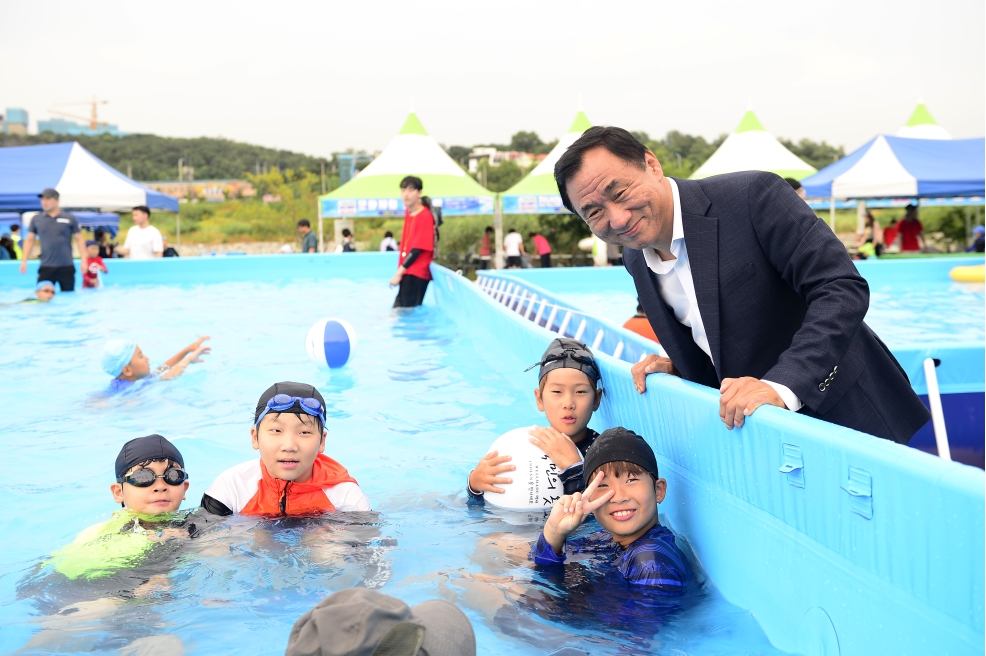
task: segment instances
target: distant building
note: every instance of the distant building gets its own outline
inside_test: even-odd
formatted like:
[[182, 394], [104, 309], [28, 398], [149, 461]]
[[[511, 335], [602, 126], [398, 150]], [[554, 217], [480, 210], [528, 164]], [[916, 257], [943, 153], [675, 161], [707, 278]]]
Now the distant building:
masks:
[[522, 168], [528, 168], [545, 157], [545, 155], [535, 155], [531, 153], [515, 151], [500, 151], [493, 147], [475, 147], [470, 153], [469, 158], [468, 169], [470, 173], [477, 173], [480, 161], [488, 158], [490, 166], [498, 166], [505, 161], [512, 161]]
[[7, 108], [5, 116], [0, 117], [0, 123], [2, 123], [4, 133], [15, 135], [26, 135], [28, 131], [28, 113], [26, 110], [17, 108]]
[[124, 136], [126, 133], [120, 131], [117, 125], [107, 124], [98, 124], [94, 130], [87, 124], [82, 124], [69, 120], [61, 118], [46, 120], [38, 120], [38, 133], [51, 132], [57, 134], [79, 136], [93, 136], [105, 134], [116, 136]]
[[236, 179], [229, 179], [225, 180], [168, 181], [144, 182], [144, 184], [160, 192], [185, 200], [193, 199], [211, 202], [221, 202], [229, 199], [242, 198], [250, 198], [256, 196], [256, 190], [250, 182]]

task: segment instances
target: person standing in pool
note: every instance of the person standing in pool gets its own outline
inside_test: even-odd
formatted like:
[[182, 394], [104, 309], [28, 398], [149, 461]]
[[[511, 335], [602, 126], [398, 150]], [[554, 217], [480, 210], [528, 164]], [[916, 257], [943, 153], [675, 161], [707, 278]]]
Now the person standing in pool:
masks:
[[435, 219], [429, 208], [422, 203], [423, 181], [415, 176], [407, 176], [400, 183], [401, 193], [405, 208], [405, 217], [400, 248], [400, 262], [397, 271], [390, 281], [391, 287], [398, 287], [398, 293], [393, 308], [420, 306], [423, 301], [428, 285], [431, 279], [430, 265], [433, 260], [435, 243]]
[[597, 126], [587, 130], [560, 158], [553, 171], [565, 207], [580, 216], [596, 236], [609, 243], [623, 244], [625, 265], [634, 280], [640, 302], [668, 357], [650, 356], [632, 367], [635, 386], [642, 395], [648, 374], [672, 374], [720, 390], [719, 416], [728, 429], [738, 428], [760, 405], [772, 405], [905, 444], [930, 418], [930, 412], [916, 395], [899, 363], [863, 320], [869, 305], [869, 287], [851, 261], [843, 244], [780, 177], [767, 172], [743, 172], [696, 180], [666, 178], [657, 157], [623, 128]]
[[76, 217], [72, 214], [61, 210], [59, 204], [60, 196], [58, 191], [49, 188], [44, 190], [40, 196], [40, 202], [44, 212], [36, 215], [32, 220], [23, 247], [20, 274], [26, 273], [27, 263], [36, 237], [40, 240], [42, 252], [37, 282], [46, 280], [58, 283], [62, 292], [74, 291], [75, 279], [75, 270], [72, 253], [72, 242], [73, 236], [80, 254], [82, 271], [86, 271], [88, 267], [86, 249]]

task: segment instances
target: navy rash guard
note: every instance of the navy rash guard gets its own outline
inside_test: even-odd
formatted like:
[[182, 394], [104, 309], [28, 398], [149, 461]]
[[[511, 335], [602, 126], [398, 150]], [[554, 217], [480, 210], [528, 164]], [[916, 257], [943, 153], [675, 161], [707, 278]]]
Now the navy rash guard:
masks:
[[690, 571], [687, 559], [675, 543], [675, 535], [667, 528], [657, 524], [644, 535], [625, 548], [612, 541], [612, 535], [607, 531], [598, 531], [584, 537], [566, 541], [565, 552], [559, 557], [541, 532], [528, 557], [538, 566], [564, 564], [568, 550], [574, 553], [599, 553], [608, 550], [613, 553], [615, 564], [626, 581], [631, 584], [653, 586], [668, 594], [679, 595], [683, 593]]

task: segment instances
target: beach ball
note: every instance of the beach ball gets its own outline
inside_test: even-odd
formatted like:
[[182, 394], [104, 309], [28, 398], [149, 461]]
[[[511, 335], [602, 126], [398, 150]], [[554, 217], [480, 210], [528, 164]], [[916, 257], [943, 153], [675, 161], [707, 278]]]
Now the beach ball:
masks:
[[563, 484], [559, 476], [560, 470], [547, 455], [530, 441], [529, 426], [511, 430], [497, 438], [489, 448], [487, 453], [496, 450], [500, 456], [510, 455], [512, 459], [508, 462], [516, 467], [515, 471], [505, 473], [502, 475], [513, 479], [512, 483], [498, 486], [504, 489], [504, 493], [485, 493], [485, 502], [507, 510], [526, 511], [540, 509], [549, 510], [558, 499], [564, 495]]
[[322, 367], [339, 368], [346, 364], [354, 351], [357, 343], [356, 333], [349, 323], [340, 319], [322, 319], [311, 326], [306, 337], [306, 348], [308, 356], [312, 362]]

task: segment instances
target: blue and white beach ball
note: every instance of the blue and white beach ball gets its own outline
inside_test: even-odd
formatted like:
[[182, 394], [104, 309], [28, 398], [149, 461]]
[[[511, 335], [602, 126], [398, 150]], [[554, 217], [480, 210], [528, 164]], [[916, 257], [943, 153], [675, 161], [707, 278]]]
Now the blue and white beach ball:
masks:
[[355, 331], [349, 323], [340, 319], [324, 319], [315, 323], [309, 330], [306, 337], [306, 348], [308, 356], [314, 363], [322, 367], [339, 368], [346, 364], [356, 347], [357, 341]]

